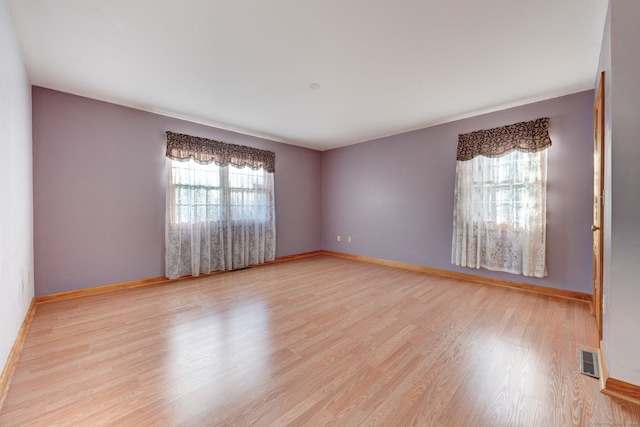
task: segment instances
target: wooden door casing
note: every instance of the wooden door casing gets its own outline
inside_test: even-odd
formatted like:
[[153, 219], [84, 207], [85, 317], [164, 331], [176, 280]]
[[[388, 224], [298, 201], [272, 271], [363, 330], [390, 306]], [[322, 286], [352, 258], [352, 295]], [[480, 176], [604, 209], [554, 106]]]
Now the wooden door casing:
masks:
[[597, 90], [594, 106], [594, 196], [593, 223], [592, 227], [593, 235], [593, 305], [592, 309], [596, 319], [600, 341], [602, 337], [603, 297], [603, 247], [604, 181], [604, 72], [602, 72], [600, 78]]

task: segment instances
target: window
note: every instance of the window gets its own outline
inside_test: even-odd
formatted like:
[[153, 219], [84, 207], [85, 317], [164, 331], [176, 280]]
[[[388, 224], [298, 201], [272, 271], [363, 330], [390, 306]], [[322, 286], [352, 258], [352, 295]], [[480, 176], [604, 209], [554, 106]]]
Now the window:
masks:
[[201, 165], [192, 160], [184, 162], [170, 160], [170, 172], [169, 185], [173, 187], [170, 191], [170, 199], [173, 195], [173, 201], [170, 205], [171, 213], [171, 225], [186, 224], [193, 222], [203, 222], [211, 220], [223, 220], [222, 213], [222, 194], [220, 174], [220, 167], [214, 163], [207, 165]]
[[269, 189], [266, 183], [268, 178], [265, 169], [253, 170], [247, 167], [241, 169], [231, 165], [222, 168], [214, 163], [206, 165], [201, 165], [192, 160], [185, 162], [170, 160], [170, 183], [172, 187], [173, 197], [171, 223], [176, 225], [194, 222], [217, 221], [268, 221], [269, 217], [267, 210], [269, 195]]
[[540, 182], [541, 174], [536, 171], [531, 174], [529, 165], [536, 162], [544, 162], [539, 157], [547, 153], [524, 153], [517, 151], [513, 151], [500, 157], [490, 158], [479, 156], [468, 162], [473, 175], [472, 182], [472, 197], [474, 221], [481, 223], [483, 227], [488, 229], [521, 231], [525, 228], [527, 221], [535, 212], [528, 211], [536, 205], [535, 200], [529, 200], [531, 195], [527, 184], [530, 180], [534, 180], [537, 187], [543, 184]]
[[216, 270], [230, 270], [275, 260], [275, 217], [274, 184], [275, 156], [273, 152], [185, 135], [167, 132], [168, 181], [167, 186], [167, 215], [165, 235], [166, 256], [165, 261], [167, 277], [172, 278], [210, 272]]
[[455, 205], [452, 244], [452, 263], [462, 266], [494, 270], [539, 277], [546, 277], [546, 185], [547, 151], [552, 142], [548, 136], [548, 118], [459, 136], [456, 172]]

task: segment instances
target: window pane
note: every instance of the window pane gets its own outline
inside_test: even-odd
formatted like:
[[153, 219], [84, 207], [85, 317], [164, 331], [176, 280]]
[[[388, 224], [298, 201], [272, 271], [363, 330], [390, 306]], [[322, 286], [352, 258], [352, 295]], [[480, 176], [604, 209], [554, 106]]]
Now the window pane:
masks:
[[262, 187], [264, 184], [264, 178], [265, 170], [254, 170], [248, 167], [241, 168], [237, 168], [233, 166], [229, 166], [229, 184], [230, 188], [237, 188], [254, 189], [257, 187]]
[[186, 162], [172, 161], [172, 175], [174, 184], [189, 185], [207, 186], [220, 187], [220, 167], [213, 163], [206, 165], [201, 165], [192, 160]]

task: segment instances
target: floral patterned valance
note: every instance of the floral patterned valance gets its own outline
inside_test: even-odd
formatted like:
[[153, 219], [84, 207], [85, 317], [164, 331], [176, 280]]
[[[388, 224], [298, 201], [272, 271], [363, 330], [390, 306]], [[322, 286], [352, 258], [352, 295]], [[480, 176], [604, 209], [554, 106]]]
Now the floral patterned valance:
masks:
[[213, 162], [220, 166], [226, 166], [230, 164], [237, 167], [243, 167], [247, 166], [253, 169], [260, 169], [262, 168], [271, 173], [275, 172], [275, 154], [274, 152], [238, 145], [182, 134], [175, 133], [167, 131], [166, 136], [167, 147], [166, 152], [166, 156], [174, 160], [185, 161], [191, 159], [200, 164], [209, 164]]
[[537, 152], [551, 146], [552, 142], [548, 134], [549, 122], [550, 118], [541, 118], [531, 121], [518, 123], [486, 130], [481, 130], [465, 134], [460, 134], [459, 137], [457, 151], [457, 161], [464, 161], [470, 160], [479, 155], [487, 157], [497, 157], [514, 150], [526, 152]]

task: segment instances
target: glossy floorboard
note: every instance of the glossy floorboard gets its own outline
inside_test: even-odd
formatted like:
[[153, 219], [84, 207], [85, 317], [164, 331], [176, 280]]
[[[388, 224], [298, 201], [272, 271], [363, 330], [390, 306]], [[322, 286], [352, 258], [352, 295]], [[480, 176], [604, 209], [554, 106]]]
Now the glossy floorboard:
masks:
[[597, 380], [578, 374], [578, 349], [597, 349], [595, 321], [585, 303], [320, 255], [313, 257], [187, 281], [39, 305], [0, 415], [0, 426], [106, 425], [123, 426], [303, 426], [551, 426], [640, 425], [640, 407], [600, 394]]

